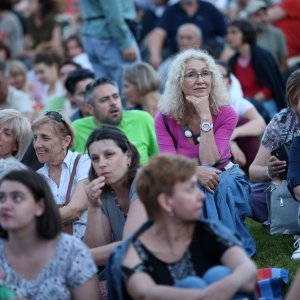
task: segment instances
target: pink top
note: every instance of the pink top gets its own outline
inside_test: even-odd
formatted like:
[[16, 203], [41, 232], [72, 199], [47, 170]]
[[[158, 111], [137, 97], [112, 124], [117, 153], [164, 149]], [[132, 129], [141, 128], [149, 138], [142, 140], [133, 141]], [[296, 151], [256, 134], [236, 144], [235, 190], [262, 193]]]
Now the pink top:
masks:
[[[184, 135], [183, 131], [182, 126], [178, 125], [173, 119], [167, 116], [167, 120], [170, 129], [174, 136], [177, 141], [177, 152], [172, 139], [165, 126], [161, 112], [155, 117], [155, 128], [158, 146], [161, 153], [168, 152], [181, 154], [188, 157], [198, 159], [199, 155], [199, 145], [192, 144]], [[237, 114], [231, 106], [222, 106], [218, 114], [219, 115], [213, 115], [212, 117], [214, 128], [213, 128], [215, 140], [218, 151], [220, 155], [220, 160], [226, 159], [231, 157], [229, 142], [232, 133], [236, 126], [238, 119]], [[218, 166], [218, 168], [222, 168], [227, 163]]]

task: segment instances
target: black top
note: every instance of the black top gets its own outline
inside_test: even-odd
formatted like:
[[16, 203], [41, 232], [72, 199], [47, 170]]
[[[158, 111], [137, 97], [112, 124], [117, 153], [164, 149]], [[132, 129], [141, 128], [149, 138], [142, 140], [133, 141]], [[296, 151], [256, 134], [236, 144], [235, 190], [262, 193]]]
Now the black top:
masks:
[[219, 228], [215, 223], [206, 223], [199, 221], [196, 226], [192, 241], [183, 256], [177, 262], [168, 264], [162, 261], [150, 252], [142, 243], [139, 239], [133, 240], [133, 245], [142, 261], [142, 263], [132, 269], [122, 267], [124, 278], [128, 279], [133, 273], [140, 272], [147, 272], [157, 284], [173, 286], [175, 281], [191, 275], [202, 277], [201, 276], [209, 269], [214, 266], [222, 264], [220, 260], [225, 251], [232, 246], [239, 245], [239, 241], [232, 239], [232, 235], [228, 239], [225, 232], [225, 234], [220, 236]]

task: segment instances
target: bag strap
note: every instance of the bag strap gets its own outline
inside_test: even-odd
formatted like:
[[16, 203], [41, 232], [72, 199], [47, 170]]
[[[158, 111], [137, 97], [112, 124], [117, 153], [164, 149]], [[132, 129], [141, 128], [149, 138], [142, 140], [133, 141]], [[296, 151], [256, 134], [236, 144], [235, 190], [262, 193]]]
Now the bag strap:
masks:
[[67, 206], [69, 204], [70, 200], [70, 196], [73, 183], [75, 174], [76, 173], [76, 169], [81, 156], [81, 154], [78, 154], [75, 160], [72, 170], [69, 183], [68, 186], [68, 187], [66, 195], [66, 200], [64, 206]]
[[174, 147], [175, 145], [176, 153], [177, 151], [177, 143], [176, 139], [170, 129], [167, 119], [166, 115], [162, 113], [162, 116], [165, 127], [167, 130], [169, 134], [173, 141]]

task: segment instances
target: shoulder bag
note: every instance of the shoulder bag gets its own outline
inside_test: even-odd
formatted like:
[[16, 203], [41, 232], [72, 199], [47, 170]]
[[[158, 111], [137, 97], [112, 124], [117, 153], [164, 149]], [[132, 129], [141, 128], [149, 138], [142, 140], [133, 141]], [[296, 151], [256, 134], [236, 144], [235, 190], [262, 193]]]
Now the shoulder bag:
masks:
[[[63, 207], [68, 205], [71, 199], [71, 192], [74, 180], [74, 177], [76, 173], [77, 166], [81, 156], [81, 154], [78, 154], [75, 160], [72, 170], [68, 186], [66, 195], [66, 199], [64, 204], [59, 206], [59, 207]], [[77, 217], [76, 219], [68, 221], [64, 223], [63, 222], [62, 231], [64, 232], [72, 235], [73, 233], [73, 227], [72, 222], [78, 219]]]

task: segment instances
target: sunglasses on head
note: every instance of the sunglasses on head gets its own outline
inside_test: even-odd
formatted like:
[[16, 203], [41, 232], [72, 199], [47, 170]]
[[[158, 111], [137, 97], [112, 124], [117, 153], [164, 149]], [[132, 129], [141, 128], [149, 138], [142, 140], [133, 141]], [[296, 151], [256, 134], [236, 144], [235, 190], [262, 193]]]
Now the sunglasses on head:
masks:
[[49, 111], [45, 113], [45, 116], [47, 116], [55, 120], [55, 121], [64, 123], [66, 126], [66, 122], [64, 118], [59, 112], [53, 111]]

